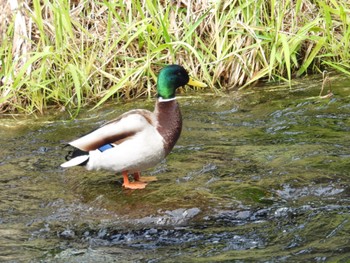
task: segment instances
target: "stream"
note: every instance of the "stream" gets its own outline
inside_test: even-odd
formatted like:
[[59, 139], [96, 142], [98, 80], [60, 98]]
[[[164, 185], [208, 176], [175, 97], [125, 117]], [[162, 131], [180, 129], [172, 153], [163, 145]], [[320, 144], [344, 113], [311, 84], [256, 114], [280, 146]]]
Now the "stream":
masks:
[[59, 167], [67, 151], [65, 143], [86, 133], [130, 109], [141, 108], [153, 110], [154, 100], [136, 100], [128, 103], [112, 102], [94, 110], [83, 110], [74, 121], [65, 113], [55, 111], [44, 116], [0, 116], [0, 262], [219, 262], [350, 262], [350, 78], [337, 74], [330, 79], [333, 96], [325, 98], [319, 96], [322, 80], [319, 76], [297, 79], [291, 87], [285, 85], [275, 86], [266, 84], [248, 90], [219, 95], [193, 91], [179, 94], [178, 98], [183, 116], [183, 130], [180, 138], [173, 150], [163, 162], [143, 174], [157, 176], [158, 181], [149, 183], [145, 190], [134, 191], [122, 189], [122, 176], [104, 171], [87, 171], [81, 167], [65, 169]]

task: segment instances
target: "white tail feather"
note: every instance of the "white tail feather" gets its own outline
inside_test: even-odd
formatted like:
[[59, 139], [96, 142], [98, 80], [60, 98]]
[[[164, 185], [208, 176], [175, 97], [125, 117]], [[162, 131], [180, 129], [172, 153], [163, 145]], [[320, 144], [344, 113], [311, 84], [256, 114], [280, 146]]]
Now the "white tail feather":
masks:
[[81, 155], [83, 156], [79, 156], [72, 159], [60, 165], [61, 167], [65, 168], [69, 167], [76, 166], [84, 162], [89, 159], [89, 155]]

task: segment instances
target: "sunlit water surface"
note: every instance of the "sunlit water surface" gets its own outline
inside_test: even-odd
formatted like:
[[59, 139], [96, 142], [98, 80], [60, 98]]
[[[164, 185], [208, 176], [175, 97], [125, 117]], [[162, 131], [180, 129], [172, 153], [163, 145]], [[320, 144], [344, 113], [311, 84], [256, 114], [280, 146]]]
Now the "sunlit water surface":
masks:
[[317, 78], [311, 78], [291, 87], [258, 86], [252, 90], [215, 96], [199, 93], [186, 93], [179, 96], [184, 122], [182, 135], [172, 152], [165, 161], [143, 174], [157, 176], [159, 181], [150, 183], [144, 191], [122, 190], [122, 177], [108, 172], [89, 172], [80, 167], [66, 170], [60, 168], [66, 151], [64, 143], [86, 133], [123, 112], [135, 108], [153, 109], [153, 101], [110, 104], [98, 110], [81, 112], [76, 120], [71, 121], [66, 113], [55, 113], [39, 118], [3, 117], [0, 122], [0, 262], [264, 262], [326, 262], [331, 261], [346, 262], [350, 261], [350, 97], [350, 80], [341, 76], [332, 78], [332, 98], [318, 98], [322, 81]]

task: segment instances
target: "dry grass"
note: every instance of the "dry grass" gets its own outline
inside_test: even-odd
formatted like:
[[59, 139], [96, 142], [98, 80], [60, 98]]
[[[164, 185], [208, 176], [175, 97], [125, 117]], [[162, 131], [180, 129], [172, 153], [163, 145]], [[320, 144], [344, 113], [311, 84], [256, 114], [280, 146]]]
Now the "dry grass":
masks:
[[348, 74], [350, 70], [348, 46], [350, 37], [349, 18], [350, 10], [346, 0], [289, 0], [278, 1], [248, 0], [220, 1], [209, 0], [181, 1], [156, 1], [152, 0], [110, 1], [25, 0], [19, 3], [19, 7], [15, 8], [16, 1], [10, 1], [14, 6], [8, 6], [7, 1], [1, 0], [3, 9], [0, 30], [0, 78], [2, 82], [0, 89], [0, 111], [43, 112], [49, 106], [53, 105], [62, 109], [79, 109], [84, 105], [93, 103], [98, 106], [112, 97], [128, 99], [153, 95], [157, 71], [165, 64], [176, 63], [184, 65], [192, 75], [211, 85], [213, 91], [245, 88], [262, 79], [291, 81], [293, 77], [301, 76], [309, 72], [320, 72], [326, 67], [331, 67]]

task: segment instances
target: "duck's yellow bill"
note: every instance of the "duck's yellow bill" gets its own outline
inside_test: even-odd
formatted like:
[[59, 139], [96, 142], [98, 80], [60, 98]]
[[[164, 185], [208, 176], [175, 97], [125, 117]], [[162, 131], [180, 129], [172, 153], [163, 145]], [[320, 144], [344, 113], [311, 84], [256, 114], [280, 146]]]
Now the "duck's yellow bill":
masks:
[[207, 87], [208, 86], [204, 83], [194, 79], [191, 77], [190, 76], [189, 82], [186, 84], [190, 85], [203, 88]]

